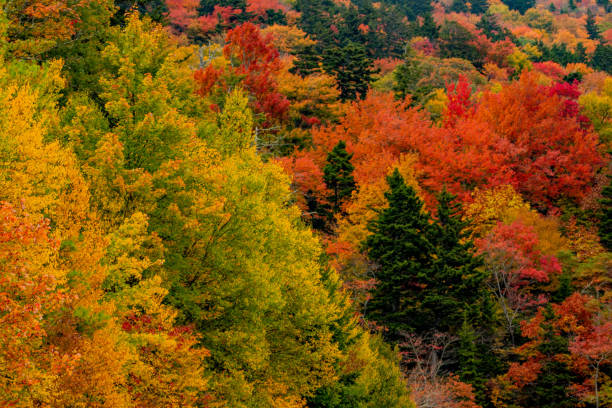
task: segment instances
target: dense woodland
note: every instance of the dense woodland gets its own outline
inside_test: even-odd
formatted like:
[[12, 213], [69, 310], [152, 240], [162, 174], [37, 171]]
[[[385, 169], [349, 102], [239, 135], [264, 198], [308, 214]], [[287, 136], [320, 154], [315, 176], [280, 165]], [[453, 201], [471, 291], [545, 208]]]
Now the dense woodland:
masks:
[[217, 0], [0, 0], [0, 407], [461, 408], [612, 408], [612, 2], [601, 0]]

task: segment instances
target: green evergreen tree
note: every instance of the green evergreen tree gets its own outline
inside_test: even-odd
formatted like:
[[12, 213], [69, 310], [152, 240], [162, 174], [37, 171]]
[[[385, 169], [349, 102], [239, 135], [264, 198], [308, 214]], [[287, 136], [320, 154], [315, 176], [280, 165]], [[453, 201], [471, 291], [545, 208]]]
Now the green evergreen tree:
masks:
[[455, 197], [445, 191], [440, 194], [436, 220], [432, 225], [430, 215], [423, 211], [423, 204], [411, 187], [406, 186], [399, 172], [395, 171], [388, 179], [390, 190], [385, 195], [389, 204], [369, 226], [371, 234], [365, 241], [365, 248], [370, 259], [378, 265], [377, 283], [368, 306], [370, 318], [390, 329], [392, 337], [398, 331], [428, 332], [432, 330], [455, 333], [459, 331], [464, 314], [471, 320], [486, 325], [490, 314], [486, 299], [488, 295], [484, 283], [485, 275], [481, 267], [482, 259], [474, 254], [474, 244], [468, 240], [469, 232], [461, 216], [461, 206], [454, 201]]
[[304, 77], [320, 71], [321, 57], [314, 44], [300, 47], [300, 48], [296, 53], [296, 58], [293, 63], [293, 66], [290, 70], [291, 73]]
[[535, 382], [523, 388], [524, 401], [523, 406], [546, 408], [575, 408], [578, 401], [571, 395], [570, 386], [576, 381], [575, 376], [566, 362], [569, 358], [569, 340], [556, 332], [553, 323], [557, 318], [550, 304], [546, 304], [544, 315], [544, 321], [540, 324], [543, 331], [543, 340], [537, 349], [543, 356], [542, 367]]
[[576, 8], [577, 8], [574, 0], [569, 0], [569, 3], [568, 4], [569, 10], [576, 10]]
[[461, 381], [471, 384], [479, 401], [482, 401], [485, 397], [485, 392], [486, 388], [485, 384], [487, 379], [481, 369], [483, 364], [482, 357], [477, 342], [478, 338], [476, 332], [467, 317], [467, 314], [464, 314], [463, 323], [459, 332], [459, 342], [457, 352], [458, 362], [459, 368], [457, 372]]
[[471, 5], [470, 10], [472, 14], [482, 14], [486, 13], [489, 7], [489, 3], [488, 0], [471, 0]]
[[587, 62], [587, 51], [582, 42], [578, 42], [574, 53], [574, 62], [579, 63], [583, 63]]
[[591, 66], [596, 69], [612, 74], [612, 46], [607, 45], [600, 42], [597, 47], [591, 59]]
[[338, 213], [343, 203], [350, 197], [356, 186], [353, 174], [354, 167], [350, 161], [353, 155], [346, 152], [346, 145], [344, 141], [340, 141], [327, 156], [327, 163], [324, 169], [324, 180], [327, 188], [332, 192], [328, 199], [332, 206], [332, 213]]
[[558, 10], [557, 9], [554, 3], [550, 3], [549, 7], [548, 8], [550, 12], [554, 13]]
[[603, 189], [601, 203], [602, 207], [599, 226], [599, 234], [601, 243], [608, 251], [612, 251], [612, 176], [609, 176], [610, 180], [610, 184]]
[[344, 100], [350, 99], [363, 98], [366, 94], [373, 75], [376, 71], [372, 67], [372, 61], [367, 55], [364, 45], [351, 42], [343, 47], [330, 47], [325, 49], [323, 56], [323, 66], [326, 72], [332, 75], [336, 78], [341, 93], [340, 97]]
[[465, 59], [473, 63], [477, 68], [482, 66], [485, 58], [473, 43], [475, 37], [473, 33], [457, 22], [447, 20], [442, 26], [440, 30], [439, 40], [440, 54], [441, 58], [460, 58]]
[[438, 203], [436, 221], [428, 231], [428, 241], [434, 245], [435, 255], [432, 265], [432, 269], [428, 277], [428, 289], [424, 291], [421, 304], [425, 315], [429, 314], [428, 319], [430, 325], [442, 331], [449, 331], [457, 333], [465, 313], [472, 323], [490, 319], [484, 306], [488, 291], [485, 286], [485, 272], [481, 267], [483, 262], [481, 257], [476, 255], [473, 242], [469, 238], [471, 233], [468, 228], [468, 222], [462, 219], [462, 205], [456, 201], [456, 196], [449, 193], [444, 189], [438, 196]]
[[512, 33], [508, 29], [504, 28], [499, 24], [497, 16], [489, 13], [485, 13], [481, 18], [476, 25], [477, 28], [481, 29], [484, 34], [491, 40], [495, 42], [504, 40], [507, 38], [513, 39], [514, 37]]
[[461, 13], [469, 11], [468, 10], [468, 6], [466, 2], [466, 0], [453, 0], [453, 3], [451, 4], [450, 11], [453, 12]]
[[427, 319], [420, 312], [420, 295], [422, 291], [422, 284], [427, 281], [427, 277], [432, 265], [433, 246], [428, 239], [428, 231], [430, 227], [430, 217], [423, 209], [423, 204], [412, 187], [406, 185], [397, 168], [387, 179], [390, 190], [384, 194], [389, 206], [380, 211], [378, 217], [367, 226], [371, 233], [363, 244], [370, 260], [377, 264], [376, 277], [377, 284], [372, 293], [372, 297], [367, 306], [368, 318], [389, 329], [386, 334], [388, 339], [397, 339], [400, 331], [410, 331], [416, 329], [424, 329], [428, 324]]
[[436, 23], [431, 14], [427, 14], [422, 17], [422, 22], [419, 27], [415, 30], [417, 35], [429, 38], [433, 40], [437, 39], [439, 36], [440, 27]]
[[503, 0], [503, 4], [504, 2], [510, 9], [519, 11], [522, 15], [523, 14], [530, 8], [535, 7], [535, 0]]
[[594, 16], [590, 10], [590, 8], [587, 12], [587, 17], [585, 27], [588, 34], [588, 37], [593, 40], [597, 40], [601, 39], [601, 35], [597, 26]]

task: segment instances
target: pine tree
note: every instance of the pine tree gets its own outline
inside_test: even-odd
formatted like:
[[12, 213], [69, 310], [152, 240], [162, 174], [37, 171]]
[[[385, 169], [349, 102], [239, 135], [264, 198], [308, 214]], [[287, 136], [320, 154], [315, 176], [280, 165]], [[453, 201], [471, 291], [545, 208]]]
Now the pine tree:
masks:
[[596, 69], [612, 74], [612, 46], [605, 44], [600, 42], [597, 47], [591, 59], [591, 66]]
[[459, 332], [459, 343], [457, 351], [458, 361], [459, 365], [458, 374], [461, 381], [468, 383], [472, 385], [477, 396], [481, 399], [484, 397], [486, 379], [484, 374], [481, 370], [482, 362], [482, 358], [478, 349], [476, 332], [468, 319], [465, 313], [463, 323]]
[[438, 26], [430, 13], [424, 15], [422, 20], [422, 24], [416, 30], [418, 35], [422, 36], [427, 37], [433, 40], [437, 39], [439, 36], [440, 27]]
[[588, 34], [589, 39], [596, 40], [597, 40], [601, 39], [601, 35], [597, 26], [594, 16], [590, 10], [590, 8], [587, 13], [587, 17], [585, 27]]
[[363, 244], [370, 260], [377, 264], [376, 277], [377, 284], [372, 293], [372, 297], [367, 306], [369, 319], [388, 328], [387, 337], [391, 339], [397, 339], [398, 331], [409, 331], [417, 328], [422, 329], [428, 323], [420, 313], [419, 300], [423, 285], [431, 268], [433, 247], [426, 236], [430, 226], [430, 216], [423, 211], [423, 204], [412, 187], [406, 185], [397, 168], [387, 179], [390, 190], [384, 194], [389, 206], [379, 212], [379, 216], [368, 225], [368, 229], [371, 233]]
[[526, 397], [525, 406], [544, 408], [571, 408], [576, 406], [576, 401], [569, 392], [571, 384], [576, 380], [567, 362], [569, 358], [568, 339], [559, 334], [553, 324], [557, 318], [550, 304], [546, 304], [544, 315], [544, 320], [540, 325], [543, 332], [542, 342], [537, 348], [543, 357], [542, 367], [535, 381], [523, 390]]
[[423, 312], [428, 315], [429, 325], [443, 331], [457, 332], [461, 323], [463, 314], [467, 314], [467, 318], [474, 323], [488, 318], [482, 305], [487, 293], [485, 285], [485, 273], [480, 267], [483, 262], [480, 256], [476, 256], [473, 242], [467, 238], [470, 234], [467, 221], [462, 220], [462, 208], [454, 196], [444, 189], [438, 196], [438, 204], [436, 221], [429, 230], [429, 242], [433, 244], [435, 249], [435, 257], [432, 270], [428, 276], [428, 289], [424, 291], [422, 303]]
[[336, 78], [341, 94], [340, 96], [342, 100], [361, 98], [365, 97], [369, 84], [372, 80], [372, 75], [376, 72], [372, 67], [372, 61], [368, 57], [364, 46], [351, 42], [343, 47], [331, 47], [326, 49], [323, 56], [323, 66], [326, 72], [332, 75]]
[[471, 5], [470, 10], [472, 14], [482, 14], [486, 13], [489, 7], [489, 3], [488, 0], [471, 0]]
[[332, 213], [338, 213], [343, 202], [350, 197], [352, 193], [356, 188], [354, 177], [352, 175], [354, 168], [350, 161], [353, 155], [347, 152], [345, 142], [341, 140], [327, 156], [327, 163], [324, 169], [324, 180], [327, 187], [332, 193], [328, 198], [332, 206]]
[[291, 73], [304, 77], [321, 71], [320, 65], [321, 61], [321, 56], [314, 45], [308, 45], [300, 48], [296, 54], [296, 58], [293, 63], [293, 66], [290, 70]]
[[455, 333], [459, 331], [463, 316], [483, 326], [487, 325], [490, 314], [486, 305], [487, 292], [484, 284], [485, 274], [480, 268], [482, 259], [474, 254], [474, 244], [467, 239], [469, 233], [466, 222], [462, 221], [460, 204], [454, 202], [455, 197], [445, 191], [440, 194], [436, 221], [432, 225], [430, 215], [422, 211], [423, 203], [416, 196], [413, 189], [406, 186], [399, 173], [395, 172], [388, 180], [391, 191], [385, 194], [389, 205], [369, 227], [372, 234], [367, 238], [365, 245], [369, 258], [378, 265], [377, 284], [369, 304], [370, 318], [386, 326], [393, 332], [399, 330], [421, 333], [433, 330]]
[[503, 4], [504, 3], [511, 9], [516, 10], [523, 14], [530, 8], [534, 7], [536, 2], [534, 1], [536, 0], [503, 0]]
[[460, 13], [467, 12], [468, 10], [468, 5], [466, 4], [466, 0], [453, 0], [453, 2], [450, 8], [450, 11]]
[[610, 180], [610, 184], [603, 189], [602, 194], [603, 197], [601, 201], [602, 211], [599, 226], [599, 234], [601, 242], [604, 247], [610, 251], [612, 251], [612, 176], [609, 176]]

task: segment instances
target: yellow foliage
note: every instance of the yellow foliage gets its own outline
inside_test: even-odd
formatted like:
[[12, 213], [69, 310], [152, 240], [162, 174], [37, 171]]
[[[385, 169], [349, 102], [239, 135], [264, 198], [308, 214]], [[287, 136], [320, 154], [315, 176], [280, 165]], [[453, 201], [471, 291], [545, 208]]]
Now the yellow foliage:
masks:
[[268, 26], [262, 29], [261, 32], [264, 36], [268, 35], [272, 35], [273, 44], [280, 53], [288, 54], [307, 46], [314, 45], [316, 42], [309, 37], [304, 31], [295, 26], [291, 26], [274, 24], [275, 25]]

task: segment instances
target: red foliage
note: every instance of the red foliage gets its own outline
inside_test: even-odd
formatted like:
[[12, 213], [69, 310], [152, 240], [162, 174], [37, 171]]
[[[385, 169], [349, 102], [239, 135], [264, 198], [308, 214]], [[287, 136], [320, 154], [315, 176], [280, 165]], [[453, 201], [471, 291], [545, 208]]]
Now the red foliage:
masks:
[[228, 31], [226, 38], [226, 45], [223, 50], [224, 55], [232, 64], [225, 70], [216, 68], [210, 65], [195, 72], [194, 77], [198, 85], [197, 93], [203, 96], [213, 93], [216, 88], [222, 96], [226, 93], [228, 84], [240, 81], [245, 90], [252, 95], [251, 106], [256, 113], [264, 113], [266, 117], [266, 123], [283, 118], [289, 107], [289, 101], [279, 92], [275, 76], [281, 68], [281, 63], [278, 52], [272, 44], [271, 36], [262, 36], [258, 27], [251, 23], [246, 23]]
[[[513, 185], [531, 202], [541, 208], [551, 208], [557, 200], [563, 197], [578, 200], [589, 192], [595, 175], [601, 167], [603, 162], [596, 134], [584, 129], [580, 120], [574, 116], [568, 115], [566, 100], [538, 83], [535, 75], [526, 72], [519, 80], [506, 86], [498, 93], [486, 92], [481, 101], [475, 115], [475, 119], [488, 125], [493, 132], [507, 144], [508, 163], [514, 174]], [[564, 88], [558, 92], [567, 92]]]
[[566, 74], [567, 76], [567, 71], [563, 67], [556, 63], [551, 61], [546, 61], [540, 62], [533, 63], [533, 69], [559, 82]]
[[470, 83], [464, 75], [460, 75], [459, 80], [455, 83], [451, 83], [447, 84], [446, 88], [448, 100], [444, 117], [444, 127], [454, 127], [459, 118], [472, 116], [474, 112], [474, 106], [470, 100], [471, 94], [471, 90]]

